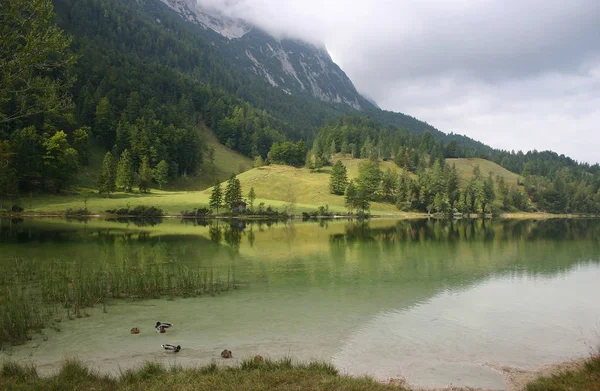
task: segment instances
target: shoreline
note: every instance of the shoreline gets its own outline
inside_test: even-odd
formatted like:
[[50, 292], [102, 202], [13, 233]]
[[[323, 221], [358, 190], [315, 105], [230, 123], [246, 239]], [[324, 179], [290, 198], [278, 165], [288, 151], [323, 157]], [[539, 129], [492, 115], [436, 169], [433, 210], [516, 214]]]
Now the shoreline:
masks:
[[[87, 356], [63, 357], [52, 364], [46, 364], [36, 363], [31, 359], [13, 360], [10, 354], [6, 354], [4, 359], [0, 359], [0, 364], [11, 362], [21, 365], [33, 366], [41, 378], [49, 378], [55, 376], [60, 370], [60, 366], [66, 361], [77, 361], [97, 372], [98, 374], [118, 380], [123, 371], [136, 370], [149, 363], [157, 364], [168, 370], [177, 366], [185, 370], [198, 370], [206, 366], [215, 365], [219, 368], [226, 369], [239, 367], [243, 362], [251, 362], [257, 357], [264, 357], [259, 355], [250, 355], [230, 360], [212, 358], [196, 359], [186, 363], [178, 361], [174, 356], [165, 362], [149, 358], [141, 358], [139, 354], [134, 354], [130, 356], [121, 356], [118, 361], [111, 358], [110, 362], [121, 361], [121, 363], [117, 363], [118, 371], [111, 369], [109, 365], [98, 365], [97, 358]], [[483, 365], [502, 373], [506, 387], [489, 389], [467, 386], [455, 386], [451, 384], [440, 387], [423, 387], [411, 384], [401, 377], [397, 378], [377, 379], [372, 377], [368, 374], [355, 374], [342, 372], [338, 369], [340, 376], [345, 376], [357, 380], [365, 376], [370, 377], [380, 384], [396, 386], [403, 390], [420, 391], [526, 391], [528, 384], [542, 377], [547, 377], [566, 371], [576, 371], [582, 369], [585, 363], [591, 357], [582, 357], [571, 360], [541, 365], [531, 369], [490, 364]], [[287, 356], [281, 358], [264, 356], [265, 360], [276, 362], [282, 360], [288, 360], [296, 366], [309, 365], [318, 362], [333, 365], [329, 360], [320, 361], [295, 359]]]
[[11, 218], [55, 218], [78, 219], [94, 218], [107, 219], [159, 219], [202, 220], [247, 220], [256, 221], [263, 220], [278, 221], [296, 220], [309, 221], [332, 220], [358, 220], [381, 219], [400, 220], [423, 219], [448, 220], [474, 220], [478, 219], [493, 220], [539, 220], [562, 219], [593, 219], [600, 218], [600, 215], [578, 214], [556, 214], [541, 212], [527, 212], [507, 213], [491, 216], [485, 216], [473, 214], [459, 217], [430, 214], [419, 212], [407, 212], [399, 214], [383, 215], [371, 215], [367, 217], [360, 217], [353, 215], [313, 216], [306, 218], [301, 215], [295, 215], [283, 217], [258, 215], [215, 215], [203, 217], [186, 216], [170, 214], [151, 216], [119, 215], [100, 213], [69, 215], [58, 212], [53, 213], [0, 213], [0, 218], [4, 217]]

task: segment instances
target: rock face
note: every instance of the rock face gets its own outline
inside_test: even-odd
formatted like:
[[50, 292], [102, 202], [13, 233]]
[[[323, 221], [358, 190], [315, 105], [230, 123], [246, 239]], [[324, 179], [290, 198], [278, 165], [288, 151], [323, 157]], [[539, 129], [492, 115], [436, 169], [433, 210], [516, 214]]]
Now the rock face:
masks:
[[197, 5], [196, 0], [160, 0], [186, 20], [202, 28], [207, 38], [244, 72], [250, 72], [261, 77], [273, 87], [279, 88], [289, 94], [307, 94], [326, 102], [342, 103], [357, 109], [372, 108], [373, 104], [359, 94], [351, 81], [339, 66], [335, 64], [324, 47], [318, 47], [302, 41], [291, 39], [277, 39], [266, 32], [241, 20], [233, 19], [212, 10], [203, 9]]

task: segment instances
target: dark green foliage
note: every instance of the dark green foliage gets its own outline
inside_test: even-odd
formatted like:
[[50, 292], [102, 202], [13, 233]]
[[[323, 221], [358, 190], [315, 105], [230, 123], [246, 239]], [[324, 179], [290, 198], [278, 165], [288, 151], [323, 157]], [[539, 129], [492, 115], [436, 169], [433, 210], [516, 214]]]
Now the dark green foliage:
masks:
[[161, 208], [150, 206], [139, 205], [133, 208], [125, 208], [106, 210], [106, 213], [113, 215], [116, 215], [132, 217], [157, 217], [164, 216], [164, 212]]
[[221, 187], [220, 183], [217, 183], [213, 188], [209, 201], [209, 204], [210, 208], [216, 210], [217, 214], [218, 214], [219, 207], [223, 204], [223, 196]]
[[153, 176], [153, 172], [148, 163], [148, 158], [145, 156], [143, 156], [139, 171], [139, 181], [138, 185], [140, 193], [145, 193], [149, 192]]
[[353, 180], [351, 180], [348, 185], [345, 191], [345, 205], [348, 209], [351, 214], [356, 207], [356, 198], [357, 194], [355, 185]]
[[228, 207], [231, 212], [239, 211], [238, 210], [242, 201], [242, 194], [241, 183], [233, 173], [228, 181], [223, 200], [225, 205]]
[[98, 180], [98, 185], [99, 193], [108, 195], [106, 196], [110, 198], [110, 193], [115, 191], [116, 187], [116, 177], [115, 166], [113, 162], [113, 157], [111, 152], [107, 152], [104, 158], [102, 166], [102, 170], [100, 176]]
[[324, 218], [329, 218], [334, 216], [334, 213], [329, 211], [328, 205], [324, 205], [326, 206], [319, 206], [316, 211], [308, 212], [302, 212], [302, 218], [305, 220], [309, 219]]
[[305, 164], [307, 151], [306, 148], [306, 144], [301, 140], [300, 142], [294, 143], [288, 141], [281, 143], [276, 142], [272, 145], [268, 154], [269, 162], [275, 164], [284, 164], [297, 167], [301, 167]]
[[116, 177], [116, 187], [126, 192], [131, 192], [133, 188], [135, 180], [133, 166], [129, 152], [126, 148], [122, 153], [117, 166]]
[[168, 164], [165, 160], [161, 160], [157, 165], [153, 172], [155, 181], [159, 184], [159, 188], [162, 189], [163, 186], [168, 183], [169, 169]]
[[[357, 179], [356, 178], [357, 193], [366, 198], [367, 201], [373, 201], [378, 199], [380, 192], [379, 193], [383, 173], [379, 170], [379, 165], [375, 162], [370, 160], [359, 163], [359, 173]], [[367, 208], [363, 208], [359, 206], [359, 209], [369, 209]]]
[[254, 210], [254, 202], [256, 198], [254, 187], [251, 187], [251, 188], [248, 194], [248, 200], [251, 212], [252, 211]]
[[329, 184], [331, 194], [343, 195], [348, 185], [347, 170], [343, 163], [339, 159], [333, 166], [332, 171], [330, 177], [330, 182]]

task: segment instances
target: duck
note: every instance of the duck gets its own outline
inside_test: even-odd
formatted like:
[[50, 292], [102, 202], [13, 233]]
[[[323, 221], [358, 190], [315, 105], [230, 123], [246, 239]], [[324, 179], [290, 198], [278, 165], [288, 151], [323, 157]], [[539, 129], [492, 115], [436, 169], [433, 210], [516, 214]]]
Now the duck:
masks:
[[229, 350], [226, 349], [221, 352], [221, 357], [226, 359], [234, 357], [232, 355], [232, 352]]
[[131, 334], [139, 334], [140, 332], [139, 328], [135, 327], [130, 330], [131, 332]]
[[156, 322], [155, 329], [156, 327], [157, 332], [162, 333], [166, 332], [166, 329], [172, 327], [173, 327], [173, 325], [169, 323], [163, 322]]
[[179, 345], [165, 344], [160, 345], [167, 351], [174, 352], [172, 353], [177, 353], [181, 350], [181, 346]]

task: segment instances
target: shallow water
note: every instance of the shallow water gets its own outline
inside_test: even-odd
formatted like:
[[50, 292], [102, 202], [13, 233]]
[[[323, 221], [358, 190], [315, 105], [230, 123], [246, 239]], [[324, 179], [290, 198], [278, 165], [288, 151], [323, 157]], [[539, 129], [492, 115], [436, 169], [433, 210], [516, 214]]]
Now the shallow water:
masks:
[[[31, 342], [0, 354], [16, 359], [33, 360], [44, 371], [54, 370], [62, 358], [78, 357], [103, 370], [114, 373], [147, 360], [193, 365], [222, 360], [218, 353], [226, 347], [234, 352], [234, 361], [257, 354], [274, 357], [290, 356], [302, 360], [316, 359], [330, 361], [347, 374], [368, 374], [381, 379], [404, 377], [412, 384], [423, 386], [465, 385], [498, 389], [505, 388], [499, 366], [530, 368], [586, 355], [600, 340], [600, 310], [598, 291], [600, 276], [600, 222], [591, 220], [519, 221], [465, 221], [461, 222], [373, 220], [369, 223], [331, 222], [324, 224], [296, 222], [269, 226], [219, 222], [219, 228], [169, 220], [153, 227], [94, 220], [87, 223], [50, 220], [27, 220], [16, 224], [4, 220], [0, 226], [0, 262], [14, 262], [14, 257], [92, 264], [102, 262], [165, 262], [176, 259], [189, 265], [234, 271], [241, 288], [213, 297], [168, 300], [112, 301], [106, 314], [99, 309], [90, 310], [91, 317], [61, 322], [59, 332], [46, 331], [47, 341], [38, 336]], [[175, 328], [159, 336], [152, 327], [156, 320], [174, 322]], [[176, 355], [161, 352], [161, 343], [182, 344], [183, 350]], [[140, 327], [141, 335], [129, 335], [130, 327]]]

